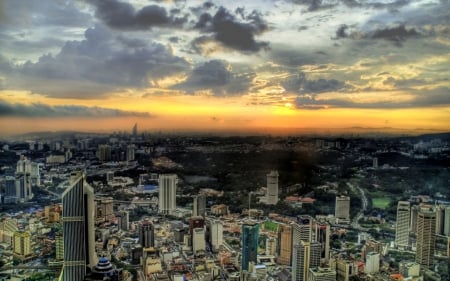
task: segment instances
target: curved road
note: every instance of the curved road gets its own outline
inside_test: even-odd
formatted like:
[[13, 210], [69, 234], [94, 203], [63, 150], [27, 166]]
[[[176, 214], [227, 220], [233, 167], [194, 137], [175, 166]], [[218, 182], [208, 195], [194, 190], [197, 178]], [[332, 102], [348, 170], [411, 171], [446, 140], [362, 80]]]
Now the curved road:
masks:
[[363, 189], [357, 185], [356, 186], [349, 182], [347, 182], [347, 186], [352, 189], [353, 189], [357, 188], [361, 195], [361, 201], [362, 207], [360, 211], [358, 212], [357, 216], [353, 219], [352, 223], [352, 227], [356, 229], [362, 230], [366, 230], [359, 225], [359, 221], [363, 216], [364, 218], [364, 214], [367, 209], [368, 205], [368, 200]]

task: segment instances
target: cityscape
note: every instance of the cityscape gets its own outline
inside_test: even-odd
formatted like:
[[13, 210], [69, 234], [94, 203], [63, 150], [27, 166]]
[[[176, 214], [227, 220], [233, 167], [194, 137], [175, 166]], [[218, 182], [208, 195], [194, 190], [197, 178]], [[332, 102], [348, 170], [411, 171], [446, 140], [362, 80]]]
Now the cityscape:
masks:
[[218, 0], [0, 0], [0, 281], [426, 281], [450, 281], [450, 0], [262, 0], [240, 1]]
[[450, 134], [391, 137], [310, 137], [184, 135], [140, 132], [136, 123], [130, 131], [107, 134], [77, 133], [45, 133], [29, 134], [1, 143], [1, 200], [2, 216], [0, 225], [1, 249], [1, 280], [311, 280], [449, 280], [450, 252], [450, 195], [448, 191], [450, 180]]

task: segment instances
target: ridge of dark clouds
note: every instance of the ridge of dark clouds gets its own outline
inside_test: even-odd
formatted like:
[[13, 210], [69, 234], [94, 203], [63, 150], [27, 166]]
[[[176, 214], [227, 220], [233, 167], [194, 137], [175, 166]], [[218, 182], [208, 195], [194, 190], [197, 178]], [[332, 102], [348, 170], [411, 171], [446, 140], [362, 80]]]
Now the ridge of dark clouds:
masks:
[[301, 93], [299, 94], [306, 93], [308, 94], [313, 93], [321, 93], [335, 91], [341, 91], [351, 87], [344, 82], [334, 79], [325, 79], [321, 78], [316, 80], [308, 80], [303, 72], [298, 74], [290, 77], [281, 82], [281, 86], [286, 90], [290, 92], [297, 93]]
[[0, 116], [5, 117], [5, 116], [16, 117], [96, 117], [100, 118], [105, 117], [151, 117], [150, 113], [143, 112], [127, 111], [116, 109], [97, 107], [91, 107], [76, 105], [57, 105], [53, 106], [40, 103], [25, 104], [17, 103], [11, 103], [0, 100]]
[[24, 75], [28, 78], [21, 81], [11, 81], [9, 88], [23, 87], [38, 93], [53, 97], [64, 98], [93, 98], [104, 95], [111, 91], [124, 89], [128, 87], [141, 88], [149, 86], [149, 80], [156, 80], [189, 69], [190, 65], [185, 59], [173, 55], [171, 51], [163, 45], [159, 43], [121, 36], [114, 36], [107, 28], [100, 26], [87, 29], [85, 33], [85, 40], [79, 41], [69, 41], [63, 46], [58, 54], [54, 55], [49, 54], [41, 56], [36, 63], [28, 62], [21, 66], [14, 68], [13, 72]]
[[185, 82], [176, 85], [172, 88], [183, 90], [191, 94], [199, 90], [211, 90], [215, 96], [226, 96], [246, 93], [251, 85], [252, 80], [256, 75], [253, 73], [236, 74], [231, 71], [229, 66], [225, 61], [219, 60], [211, 60], [193, 69], [193, 70]]
[[159, 27], [178, 27], [187, 22], [187, 16], [176, 17], [175, 15], [179, 14], [179, 10], [174, 9], [170, 15], [165, 8], [157, 5], [149, 5], [144, 7], [137, 11], [131, 4], [114, 0], [105, 1], [103, 0], [87, 0], [87, 2], [91, 3], [96, 9], [95, 15], [108, 26], [115, 29], [132, 30], [142, 30], [149, 29], [156, 26]]
[[295, 103], [297, 108], [306, 109], [324, 109], [332, 107], [349, 108], [381, 109], [394, 109], [409, 108], [432, 107], [445, 106], [450, 105], [450, 88], [446, 87], [436, 87], [438, 88], [417, 90], [415, 89], [408, 89], [408, 93], [412, 94], [412, 99], [408, 101], [385, 101], [366, 103], [359, 103], [341, 99], [333, 98], [335, 99], [318, 99], [318, 95], [301, 95], [296, 98]]
[[407, 5], [412, 1], [408, 0], [396, 0], [389, 3], [379, 2], [368, 3], [367, 1], [361, 0], [341, 0], [337, 2], [332, 2], [330, 3], [326, 1], [320, 0], [291, 0], [291, 2], [300, 5], [307, 6], [307, 11], [312, 12], [320, 10], [331, 9], [341, 4], [345, 5], [346, 7], [353, 8], [364, 8], [383, 9], [387, 9], [393, 11]]
[[194, 28], [199, 30], [203, 33], [208, 35], [201, 36], [193, 40], [193, 46], [196, 51], [201, 50], [202, 43], [209, 42], [213, 40], [221, 43], [226, 47], [236, 50], [247, 52], [257, 52], [268, 47], [268, 42], [256, 41], [255, 36], [260, 34], [268, 30], [268, 25], [259, 12], [253, 11], [249, 14], [245, 14], [244, 10], [238, 8], [236, 12], [244, 21], [239, 21], [233, 14], [223, 7], [219, 7], [216, 13], [212, 15], [209, 13], [204, 13], [200, 15], [197, 22], [195, 23]]
[[338, 28], [335, 33], [335, 37], [332, 38], [336, 40], [348, 38], [353, 39], [381, 39], [386, 40], [392, 42], [397, 46], [401, 47], [403, 42], [410, 38], [417, 37], [423, 35], [416, 28], [412, 27], [407, 28], [404, 24], [387, 26], [381, 27], [371, 31], [365, 32], [353, 30], [351, 31], [349, 30], [353, 28], [345, 24], [341, 24]]

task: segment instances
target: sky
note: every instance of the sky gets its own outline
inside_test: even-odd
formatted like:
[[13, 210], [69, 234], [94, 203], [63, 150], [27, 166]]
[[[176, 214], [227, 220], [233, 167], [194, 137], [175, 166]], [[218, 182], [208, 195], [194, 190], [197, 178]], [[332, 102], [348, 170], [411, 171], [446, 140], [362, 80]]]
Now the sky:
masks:
[[79, 1], [57, 0], [2, 0], [0, 7], [0, 135], [10, 135], [28, 132], [68, 130], [97, 132], [130, 131], [136, 121], [140, 130], [161, 131], [257, 132], [278, 133], [312, 129], [389, 128], [401, 130], [450, 131], [450, 0], [285, 0], [279, 1], [257, 0], [252, 1], [142, 0], [91, 0]]

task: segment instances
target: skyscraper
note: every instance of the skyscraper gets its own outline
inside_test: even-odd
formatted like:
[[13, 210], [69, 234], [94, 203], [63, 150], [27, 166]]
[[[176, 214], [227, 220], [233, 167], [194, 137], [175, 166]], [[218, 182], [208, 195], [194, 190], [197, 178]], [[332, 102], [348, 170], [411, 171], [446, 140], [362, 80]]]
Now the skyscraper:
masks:
[[436, 218], [436, 214], [432, 207], [427, 207], [423, 206], [425, 207], [421, 207], [418, 213], [417, 229], [416, 252], [416, 256], [415, 260], [422, 266], [429, 268], [432, 266], [433, 262], [435, 246], [435, 238]]
[[445, 236], [450, 237], [450, 206], [446, 206], [445, 209], [445, 219], [443, 232]]
[[71, 174], [70, 182], [70, 186], [66, 189], [62, 195], [62, 201], [63, 209], [62, 213], [64, 248], [64, 261], [62, 273], [62, 280], [67, 281], [82, 281], [86, 274], [86, 266], [91, 267], [97, 265], [97, 257], [95, 251], [94, 222], [95, 220], [94, 214], [95, 210], [94, 203], [94, 192], [92, 187], [87, 184], [84, 173], [76, 172]]
[[278, 171], [271, 171], [267, 176], [267, 198], [266, 200], [267, 204], [274, 205], [278, 203], [278, 175], [279, 177]]
[[340, 221], [349, 222], [350, 218], [350, 197], [346, 196], [337, 196], [336, 198], [335, 211], [335, 217]]
[[317, 267], [320, 265], [320, 256], [321, 248], [320, 243], [316, 242], [310, 242], [300, 241], [300, 244], [294, 245], [293, 249], [292, 268], [292, 281], [309, 281], [309, 269]]
[[313, 223], [313, 241], [319, 242], [321, 245], [321, 258], [328, 260], [330, 256], [330, 237], [331, 229], [329, 224], [325, 222], [321, 222], [315, 221]]
[[396, 228], [395, 243], [397, 246], [404, 247], [408, 247], [409, 243], [409, 235], [410, 213], [410, 203], [407, 201], [399, 201], [398, 204], [397, 209]]
[[137, 124], [136, 122], [132, 128], [132, 137], [137, 138], [138, 133], [138, 129]]
[[365, 272], [366, 273], [368, 274], [375, 273], [379, 272], [380, 259], [380, 255], [379, 253], [371, 252], [369, 253], [368, 253], [366, 257]]
[[210, 224], [210, 231], [209, 233], [210, 237], [210, 241], [212, 248], [213, 251], [218, 251], [220, 247], [223, 243], [223, 225], [221, 221], [217, 220], [218, 221], [211, 221]]
[[145, 219], [139, 226], [138, 232], [139, 234], [139, 242], [143, 248], [154, 247], [155, 245], [154, 225], [153, 225], [151, 221], [147, 219]]
[[15, 176], [16, 174], [16, 180], [15, 184], [16, 188], [16, 198], [21, 202], [25, 202], [29, 200], [33, 197], [31, 186], [31, 162], [25, 157], [21, 154], [20, 159], [17, 163], [16, 171]]
[[241, 267], [241, 271], [244, 270], [249, 271], [249, 263], [252, 262], [257, 263], [257, 252], [258, 248], [259, 230], [259, 226], [256, 222], [250, 221], [246, 221], [242, 226], [242, 246]]
[[200, 194], [196, 196], [195, 195], [193, 202], [193, 216], [200, 216], [205, 217], [206, 213], [206, 196], [201, 194]]
[[300, 241], [311, 242], [312, 242], [312, 229], [313, 219], [311, 216], [307, 215], [302, 215], [297, 218], [297, 223], [293, 223], [293, 240], [292, 245], [296, 245], [300, 244]]
[[278, 243], [277, 252], [277, 256], [278, 254], [277, 261], [278, 263], [284, 265], [291, 265], [292, 250], [293, 236], [293, 229], [292, 225], [284, 224], [279, 224], [278, 229], [278, 234], [277, 245]]
[[193, 229], [192, 240], [192, 250], [194, 254], [194, 255], [198, 255], [200, 253], [204, 252], [206, 249], [205, 235], [205, 231], [204, 228], [195, 228]]
[[158, 207], [159, 213], [167, 214], [171, 214], [176, 208], [176, 194], [177, 176], [174, 174], [163, 174], [159, 176], [159, 203]]

